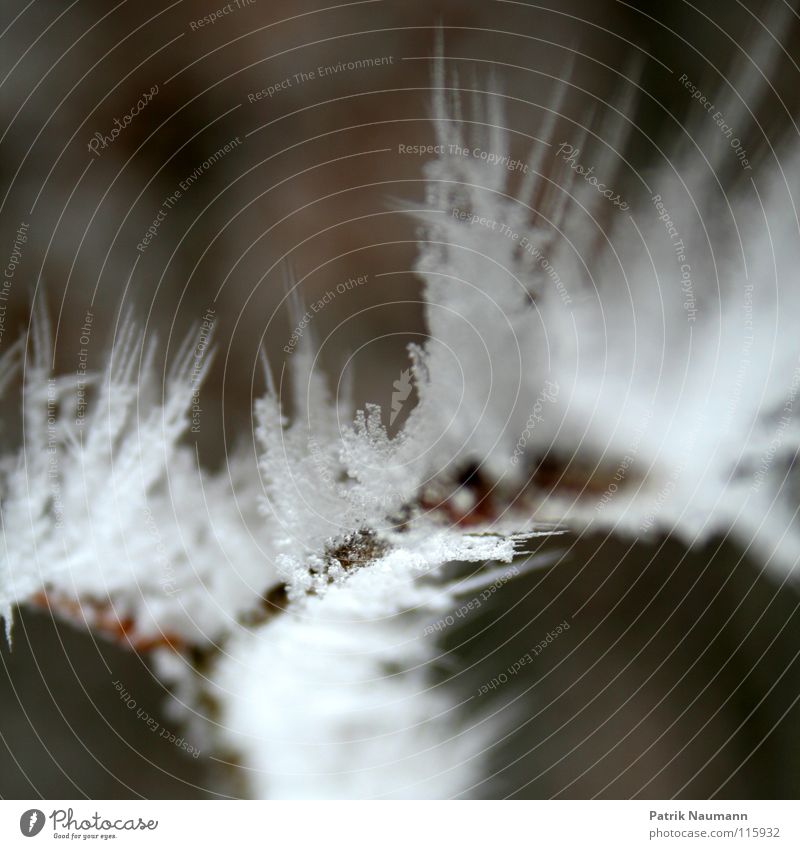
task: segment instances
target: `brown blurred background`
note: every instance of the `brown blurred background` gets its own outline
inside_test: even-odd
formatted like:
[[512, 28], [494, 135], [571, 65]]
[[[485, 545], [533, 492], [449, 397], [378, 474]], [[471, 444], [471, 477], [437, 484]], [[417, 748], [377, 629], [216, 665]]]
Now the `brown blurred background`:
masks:
[[[674, 78], [682, 72], [713, 92], [768, 5], [750, 2], [720, 11], [719, 3], [565, 2], [541, 5], [481, 0], [378, 0], [341, 5], [254, 0], [201, 27], [191, 25], [225, 4], [60, 2], [7, 0], [0, 15], [0, 190], [0, 256], [9, 256], [20, 222], [29, 223], [29, 237], [14, 279], [0, 353], [27, 329], [32, 302], [45, 299], [56, 329], [57, 368], [74, 370], [85, 311], [95, 314], [89, 366], [100, 367], [119, 320], [129, 312], [161, 340], [166, 359], [210, 306], [216, 310], [218, 356], [204, 392], [200, 455], [212, 467], [223, 459], [225, 442], [250, 433], [251, 394], [263, 389], [256, 364], [262, 346], [279, 375], [293, 324], [286, 300], [288, 273], [294, 274], [306, 304], [348, 278], [369, 275], [368, 282], [338, 297], [315, 318], [311, 328], [334, 387], [345, 369], [354, 379], [356, 401], [389, 404], [393, 381], [407, 362], [406, 345], [424, 337], [419, 281], [411, 274], [418, 226], [400, 207], [421, 203], [423, 158], [398, 154], [397, 145], [430, 144], [431, 62], [439, 26], [461, 88], [502, 92], [516, 156], [524, 157], [571, 57], [574, 87], [565, 104], [566, 126], [583, 124], [621, 91], [621, 75], [638, 68], [640, 85], [628, 158], [633, 168], [652, 168], [677, 135], [690, 100]], [[532, 642], [577, 611], [573, 628], [501, 696], [517, 730], [493, 752], [494, 774], [479, 795], [795, 797], [798, 793], [798, 591], [778, 584], [729, 545], [688, 552], [668, 539], [659, 549], [587, 537], [561, 546], [567, 553], [556, 567], [498, 592], [494, 608], [447, 638], [460, 664], [482, 657], [477, 668], [452, 683], [467, 687], [506, 667]], [[143, 660], [36, 612], [22, 612], [12, 649], [0, 653], [0, 795], [7, 797], [184, 797], [227, 792], [224, 778], [205, 755], [196, 760], [156, 738], [121, 702], [110, 682], [120, 678], [153, 715], [164, 694]], [[777, 93], [761, 107], [766, 132], [775, 140], [789, 123], [776, 98], [796, 110], [797, 31], [784, 33], [785, 54], [772, 80]], [[236, 138], [236, 146], [200, 175], [165, 214], [145, 251], [136, 248], [167, 200], [206, 161]], [[159, 92], [97, 157], [86, 147], [96, 133], [106, 134], [156, 84]], [[369, 57], [383, 57], [383, 64], [298, 82], [294, 75]], [[12, 393], [3, 422], [8, 446], [17, 430]], [[255, 94], [288, 78], [291, 84], [257, 100]]]

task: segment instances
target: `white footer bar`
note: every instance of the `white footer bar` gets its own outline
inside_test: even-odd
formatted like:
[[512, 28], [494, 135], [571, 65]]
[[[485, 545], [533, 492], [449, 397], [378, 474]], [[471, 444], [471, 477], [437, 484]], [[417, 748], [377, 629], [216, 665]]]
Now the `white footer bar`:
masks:
[[800, 847], [800, 804], [795, 801], [664, 802], [642, 801], [331, 802], [137, 801], [29, 801], [0, 801], [0, 843], [1, 847], [64, 844], [167, 847], [178, 849], [212, 846], [227, 849], [253, 846], [286, 849], [334, 844], [353, 849], [409, 849], [416, 847], [511, 849], [518, 847], [579, 847], [583, 849], [701, 846], [725, 847], [768, 846], [776, 849]]

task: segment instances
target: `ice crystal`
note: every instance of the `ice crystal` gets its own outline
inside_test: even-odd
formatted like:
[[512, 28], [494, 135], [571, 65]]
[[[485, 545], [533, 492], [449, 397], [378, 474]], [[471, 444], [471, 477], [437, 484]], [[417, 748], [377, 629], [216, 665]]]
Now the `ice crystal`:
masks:
[[[524, 167], [515, 171], [498, 98], [478, 100], [467, 123], [439, 65], [433, 119], [443, 155], [426, 166], [427, 190], [417, 269], [424, 283], [428, 342], [410, 348], [410, 365], [393, 384], [391, 426], [415, 387], [419, 400], [391, 437], [375, 404], [357, 412], [332, 400], [308, 338], [291, 355], [293, 396], [288, 407], [272, 385], [255, 405], [257, 464], [235, 451], [220, 472], [203, 471], [184, 439], [199, 367], [185, 347], [160, 391], [153, 351], [125, 325], [104, 372], [87, 378], [91, 393], [86, 418], [77, 416], [74, 379], [51, 376], [47, 318], [40, 312], [34, 324], [33, 357], [23, 362], [23, 446], [1, 464], [3, 544], [0, 562], [0, 613], [10, 629], [13, 604], [36, 600], [140, 648], [158, 647], [158, 668], [188, 700], [211, 699], [219, 708], [208, 734], [247, 766], [255, 796], [456, 796], [481, 776], [481, 755], [498, 729], [486, 716], [465, 720], [452, 693], [428, 674], [438, 655], [434, 641], [420, 639], [419, 623], [452, 606], [457, 586], [445, 577], [447, 563], [471, 563], [480, 583], [484, 564], [516, 558], [534, 536], [560, 528], [600, 527], [647, 538], [655, 531], [679, 533], [690, 545], [730, 531], [760, 547], [765, 562], [788, 573], [800, 554], [795, 505], [800, 340], [793, 325], [800, 305], [798, 222], [790, 188], [798, 182], [800, 159], [791, 149], [760, 158], [757, 176], [724, 193], [719, 178], [731, 150], [714, 127], [697, 127], [703, 152], [687, 142], [637, 185], [622, 180], [619, 163], [633, 98], [621, 96], [598, 148], [586, 136], [564, 139], [558, 97]], [[747, 116], [733, 98], [718, 98], [742, 126]], [[210, 659], [202, 671], [192, 665], [189, 648], [205, 650]], [[11, 376], [19, 348], [3, 362], [3, 381]], [[488, 152], [485, 157], [452, 155], [465, 147]]]

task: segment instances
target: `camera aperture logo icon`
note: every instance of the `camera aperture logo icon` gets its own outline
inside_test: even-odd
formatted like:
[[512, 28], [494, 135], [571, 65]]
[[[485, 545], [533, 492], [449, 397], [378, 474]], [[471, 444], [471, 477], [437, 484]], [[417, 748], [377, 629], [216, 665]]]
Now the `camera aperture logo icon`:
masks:
[[32, 837], [38, 835], [45, 825], [45, 815], [40, 809], [29, 809], [22, 814], [20, 818], [20, 830], [22, 834], [28, 837]]

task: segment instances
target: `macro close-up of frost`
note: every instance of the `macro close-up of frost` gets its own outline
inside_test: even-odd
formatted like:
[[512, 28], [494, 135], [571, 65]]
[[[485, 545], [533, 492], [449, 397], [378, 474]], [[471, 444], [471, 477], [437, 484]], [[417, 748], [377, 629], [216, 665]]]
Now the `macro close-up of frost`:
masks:
[[[108, 248], [96, 277], [118, 271], [115, 294], [70, 314], [62, 273], [76, 286], [67, 248], [50, 238], [44, 255], [67, 251], [62, 269], [16, 271], [17, 335], [3, 325], [0, 604], [10, 659], [28, 639], [26, 617], [46, 614], [141, 662], [161, 689], [163, 720], [214, 764], [213, 795], [259, 799], [493, 798], [523, 793], [536, 768], [509, 770], [537, 745], [507, 742], [547, 707], [547, 698], [518, 676], [537, 667], [540, 644], [555, 657], [576, 645], [583, 607], [595, 601], [613, 610], [648, 567], [612, 583], [629, 550], [679, 550], [680, 564], [735, 546], [723, 588], [744, 557], [775, 592], [796, 593], [800, 547], [798, 452], [800, 448], [800, 224], [794, 195], [800, 182], [800, 149], [791, 104], [778, 116], [775, 82], [796, 12], [777, 2], [752, 24], [721, 72], [692, 82], [673, 55], [670, 80], [692, 105], [680, 120], [664, 107], [669, 141], [643, 126], [637, 110], [661, 105], [647, 87], [646, 63], [666, 65], [639, 48], [616, 62], [612, 89], [585, 101], [591, 76], [575, 48], [512, 86], [515, 56], [468, 61], [476, 19], [449, 30], [446, 14], [399, 48], [418, 88], [413, 118], [368, 117], [382, 128], [368, 152], [405, 149], [413, 120], [427, 153], [395, 180], [381, 172], [373, 214], [392, 216], [391, 228], [376, 234], [370, 250], [409, 250], [358, 288], [418, 313], [420, 327], [404, 334], [382, 319], [326, 266], [327, 226], [310, 193], [275, 202], [276, 227], [299, 210], [321, 217], [310, 245], [242, 218], [236, 227], [263, 227], [276, 253], [259, 267], [249, 243], [196, 296], [197, 268], [225, 239], [199, 237], [173, 299], [191, 318], [176, 322], [158, 282], [150, 305], [130, 281], [164, 247], [177, 215], [167, 201], [128, 269]], [[571, 587], [574, 564], [588, 557], [596, 587], [573, 595], [526, 634], [525, 604], [552, 569]], [[142, 104], [85, 172], [94, 180], [127, 141], [180, 86], [161, 69], [164, 90]], [[221, 147], [203, 179], [220, 181], [208, 205], [247, 189], [239, 176], [217, 176], [237, 154]], [[233, 326], [216, 299], [239, 273], [248, 281]], [[365, 215], [343, 187], [312, 187], [335, 200], [343, 223]], [[629, 702], [629, 725], [607, 727], [614, 749], [652, 715]], [[367, 184], [347, 147], [314, 153]], [[727, 615], [711, 589], [683, 630], [712, 607], [723, 624]], [[268, 312], [249, 300], [269, 273], [274, 297]], [[557, 796], [594, 764], [587, 762], [544, 792]], [[399, 337], [385, 368], [368, 345]], [[276, 92], [240, 97], [243, 110], [278, 100]], [[360, 269], [344, 236], [329, 254]], [[496, 639], [481, 616], [503, 622], [508, 635]], [[200, 154], [187, 146], [181, 170], [189, 174]], [[679, 793], [683, 777], [658, 785], [660, 794]], [[591, 560], [610, 539], [622, 554]], [[287, 99], [301, 83], [285, 67]], [[248, 342], [245, 357], [232, 348], [236, 332]], [[330, 338], [338, 332], [346, 339], [331, 355]], [[214, 437], [194, 438], [213, 419]], [[625, 633], [640, 619], [621, 613]], [[617, 753], [638, 764], [639, 749]], [[641, 590], [647, 604], [663, 590]], [[357, 127], [367, 112], [346, 116]]]

